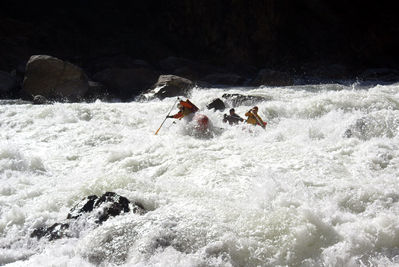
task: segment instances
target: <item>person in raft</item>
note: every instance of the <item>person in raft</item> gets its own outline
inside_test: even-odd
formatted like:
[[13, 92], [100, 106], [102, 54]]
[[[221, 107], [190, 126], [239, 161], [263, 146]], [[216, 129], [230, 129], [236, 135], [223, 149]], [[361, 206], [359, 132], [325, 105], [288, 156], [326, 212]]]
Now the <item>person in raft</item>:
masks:
[[237, 123], [241, 122], [245, 120], [239, 116], [239, 115], [235, 113], [235, 109], [233, 108], [232, 107], [229, 111], [229, 115], [225, 114], [224, 115], [223, 121], [224, 123], [228, 122], [230, 125], [239, 124]]
[[191, 114], [193, 114], [199, 110], [197, 106], [195, 106], [188, 98], [186, 101], [180, 100], [180, 101], [177, 106], [179, 109], [179, 111], [174, 115], [167, 116], [167, 118], [170, 118], [181, 119]]
[[259, 115], [257, 114], [258, 110], [258, 107], [256, 106], [254, 107], [246, 113], [245, 114], [248, 118], [247, 117], [246, 123], [248, 123], [254, 125], [260, 125], [264, 130], [267, 124], [267, 123], [263, 121]]

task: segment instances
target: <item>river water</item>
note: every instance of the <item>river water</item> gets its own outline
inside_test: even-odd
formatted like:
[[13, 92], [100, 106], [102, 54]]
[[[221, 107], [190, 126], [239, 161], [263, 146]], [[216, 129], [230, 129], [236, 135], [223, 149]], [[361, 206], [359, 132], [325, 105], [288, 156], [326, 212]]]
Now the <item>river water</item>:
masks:
[[[184, 121], [166, 120], [158, 135], [154, 135], [177, 98], [125, 103], [58, 103], [50, 105], [13, 104], [3, 100], [0, 107], [0, 265], [15, 266], [329, 266], [399, 266], [399, 85], [377, 85], [362, 87], [356, 84], [321, 84], [288, 87], [232, 88], [195, 88], [190, 98], [212, 122], [211, 131], [205, 135], [198, 134]], [[30, 233], [38, 227], [64, 221], [70, 209], [83, 198], [93, 194], [100, 195], [108, 191], [115, 192], [133, 201], [141, 202], [148, 211], [145, 215], [127, 214], [112, 218], [96, 228], [82, 224], [75, 227], [73, 237], [54, 240], [30, 238]], [[259, 114], [268, 124], [266, 130], [246, 125], [230, 126], [222, 122], [224, 112], [207, 110], [206, 106], [213, 98], [221, 98], [224, 93], [263, 96], [265, 101], [253, 103], [245, 102], [234, 109], [241, 116], [255, 104], [259, 107]]]

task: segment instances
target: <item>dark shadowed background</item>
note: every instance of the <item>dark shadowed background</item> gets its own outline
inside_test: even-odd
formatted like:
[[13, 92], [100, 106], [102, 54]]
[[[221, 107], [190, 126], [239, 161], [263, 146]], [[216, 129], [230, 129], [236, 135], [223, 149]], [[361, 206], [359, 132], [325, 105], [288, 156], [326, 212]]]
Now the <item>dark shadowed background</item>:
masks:
[[300, 0], [296, 1], [278, 0], [238, 0], [200, 1], [196, 0], [144, 1], [53, 1], [49, 3], [34, 1], [2, 0], [0, 6], [0, 70], [8, 72], [22, 67], [32, 54], [48, 54], [69, 61], [85, 69], [89, 76], [108, 66], [102, 66], [97, 61], [107, 57], [120, 57], [119, 67], [124, 67], [123, 62], [126, 58], [144, 61], [155, 68], [159, 68], [160, 60], [173, 56], [222, 67], [234, 72], [244, 73], [263, 68], [268, 68], [296, 74], [316, 73], [323, 77], [323, 67], [328, 67], [324, 74], [330, 72], [332, 65], [337, 67], [344, 78], [371, 68], [399, 68], [399, 25], [396, 10], [390, 1], [380, 1]]

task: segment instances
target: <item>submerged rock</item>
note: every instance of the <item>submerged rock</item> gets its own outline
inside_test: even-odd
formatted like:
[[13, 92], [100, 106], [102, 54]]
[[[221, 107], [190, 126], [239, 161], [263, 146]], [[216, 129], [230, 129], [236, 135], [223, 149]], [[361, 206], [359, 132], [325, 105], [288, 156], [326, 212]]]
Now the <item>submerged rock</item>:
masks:
[[96, 218], [96, 223], [102, 223], [109, 219], [110, 217], [114, 217], [119, 215], [125, 213], [132, 211], [133, 213], [142, 214], [146, 212], [144, 208], [141, 203], [135, 202], [131, 203], [128, 199], [113, 192], [106, 192], [100, 197], [93, 195], [89, 196], [85, 198], [72, 208], [70, 212], [67, 217], [67, 219], [78, 219], [81, 215], [95, 211], [97, 219]]
[[98, 196], [94, 195], [90, 195], [82, 200], [71, 209], [67, 216], [67, 219], [76, 219], [82, 215], [83, 213], [87, 213], [93, 211], [95, 201], [98, 199]]
[[107, 220], [111, 217], [117, 216], [123, 213], [131, 212], [130, 204], [133, 205], [132, 209], [133, 213], [144, 214], [145, 211], [142, 205], [138, 203], [132, 203], [126, 198], [115, 193], [111, 192], [107, 192], [95, 201], [93, 208], [97, 210], [98, 218], [96, 222], [101, 224]]
[[46, 227], [46, 226], [38, 228], [33, 231], [30, 236], [32, 237], [36, 237], [39, 239], [43, 237], [48, 237], [49, 241], [69, 236], [67, 231], [69, 227], [69, 223], [56, 223], [49, 227]]
[[[99, 225], [106, 221], [111, 217], [115, 217], [124, 213], [132, 212], [141, 215], [147, 212], [141, 203], [135, 202], [131, 203], [128, 199], [113, 192], [106, 192], [100, 197], [93, 195], [88, 196], [83, 199], [71, 209], [67, 216], [67, 221], [60, 223], [56, 223], [49, 227], [45, 226], [37, 228], [31, 233], [31, 237], [36, 237], [39, 239], [43, 237], [48, 237], [49, 240], [53, 240], [65, 237], [69, 237], [73, 235], [69, 230], [71, 223], [78, 219], [83, 218], [84, 220], [88, 220], [92, 219], [96, 225]], [[85, 213], [86, 217], [82, 217]]]

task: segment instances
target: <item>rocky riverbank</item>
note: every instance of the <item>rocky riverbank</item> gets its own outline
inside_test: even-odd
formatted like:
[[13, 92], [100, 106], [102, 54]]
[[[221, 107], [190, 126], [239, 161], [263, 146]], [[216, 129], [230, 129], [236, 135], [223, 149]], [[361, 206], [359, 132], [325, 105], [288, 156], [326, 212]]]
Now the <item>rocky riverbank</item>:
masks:
[[108, 58], [104, 68], [90, 77], [82, 68], [62, 59], [47, 55], [32, 55], [26, 64], [25, 68], [21, 68], [18, 72], [14, 70], [10, 73], [0, 71], [0, 90], [2, 98], [19, 98], [41, 104], [51, 101], [71, 102], [88, 101], [99, 99], [107, 101], [114, 99], [122, 101], [129, 101], [142, 96], [149, 92], [160, 99], [182, 95], [188, 95], [188, 91], [196, 85], [208, 87], [217, 86], [288, 86], [303, 83], [327, 81], [332, 82], [339, 82], [346, 79], [366, 82], [392, 83], [399, 80], [399, 72], [395, 69], [369, 69], [356, 76], [350, 77], [339, 71], [344, 67], [332, 66], [328, 76], [322, 75], [310, 76], [296, 75], [291, 73], [264, 68], [259, 70], [254, 68], [246, 73], [240, 72], [230, 72], [226, 69], [181, 58], [169, 57], [159, 62], [161, 67], [157, 68], [142, 60], [131, 60], [126, 58], [122, 67], [120, 63], [121, 57]]
[[[348, 80], [363, 82], [397, 82], [399, 74], [399, 54], [397, 48], [399, 44], [399, 34], [397, 16], [389, 4], [381, 4], [332, 1], [314, 1], [304, 0], [288, 3], [275, 0], [268, 0], [251, 3], [244, 1], [171, 1], [160, 3], [156, 1], [132, 1], [128, 3], [103, 3], [91, 1], [64, 1], [56, 3], [12, 1], [4, 0], [0, 9], [0, 97], [31, 99], [37, 94], [58, 101], [89, 101], [96, 98], [130, 100], [154, 86], [162, 75], [172, 75], [181, 77], [201, 86], [284, 86], [302, 83], [337, 82]], [[51, 56], [51, 70], [32, 71], [32, 59], [34, 55]], [[36, 87], [44, 85], [43, 92], [37, 91]]]

